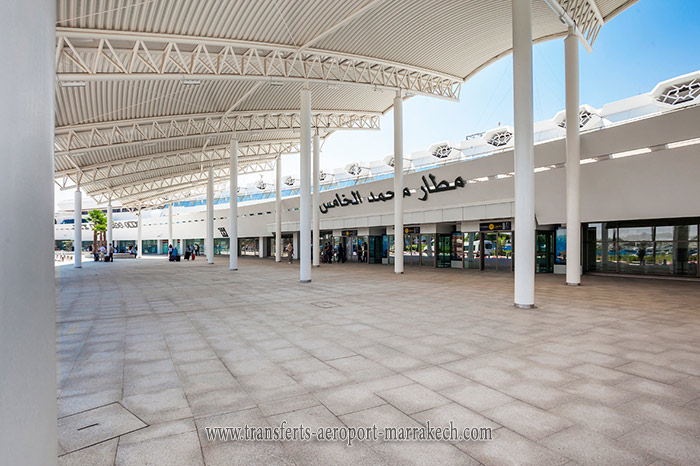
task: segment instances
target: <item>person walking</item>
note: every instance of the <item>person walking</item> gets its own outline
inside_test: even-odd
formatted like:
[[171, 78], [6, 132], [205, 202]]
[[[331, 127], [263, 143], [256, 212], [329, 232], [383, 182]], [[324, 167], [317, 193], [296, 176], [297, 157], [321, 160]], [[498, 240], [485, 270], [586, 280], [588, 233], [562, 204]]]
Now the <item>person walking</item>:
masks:
[[114, 247], [110, 243], [108, 250], [108, 252], [109, 262], [113, 262]]
[[173, 255], [173, 246], [174, 245], [170, 244], [168, 246], [168, 258], [170, 259]]
[[292, 243], [289, 243], [287, 247], [287, 251], [289, 263], [292, 264], [293, 262], [293, 254], [294, 250], [293, 245]]

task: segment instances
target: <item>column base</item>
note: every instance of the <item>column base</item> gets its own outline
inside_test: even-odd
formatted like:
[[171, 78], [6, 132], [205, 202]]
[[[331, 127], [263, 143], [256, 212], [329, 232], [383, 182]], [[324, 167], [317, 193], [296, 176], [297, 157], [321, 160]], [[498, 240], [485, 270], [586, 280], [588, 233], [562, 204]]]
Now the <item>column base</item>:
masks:
[[230, 268], [230, 271], [236, 271], [239, 269], [237, 268]]
[[581, 286], [581, 283], [571, 283], [567, 282], [566, 285], [569, 286], [575, 287], [577, 286]]
[[533, 304], [521, 304], [515, 303], [512, 305], [516, 308], [521, 309], [533, 309], [537, 308], [537, 306]]
[[313, 280], [309, 279], [307, 280], [300, 280], [300, 283], [309, 283]]
[[404, 274], [404, 272], [403, 271], [397, 272], [395, 270], [395, 274], [401, 275], [399, 274]]
[[320, 265], [313, 265], [313, 267], [320, 267]]
[[83, 267], [80, 265], [76, 266], [73, 266], [75, 267], [73, 268], [80, 269]]

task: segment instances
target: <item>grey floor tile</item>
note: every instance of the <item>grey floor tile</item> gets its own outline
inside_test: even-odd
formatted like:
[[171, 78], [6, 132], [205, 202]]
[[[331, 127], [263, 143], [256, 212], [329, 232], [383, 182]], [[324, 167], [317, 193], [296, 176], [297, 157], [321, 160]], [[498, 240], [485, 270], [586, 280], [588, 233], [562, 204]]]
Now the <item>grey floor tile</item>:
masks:
[[159, 466], [163, 465], [174, 466], [203, 466], [204, 464], [198, 438], [196, 432], [187, 432], [170, 436], [146, 440], [141, 442], [125, 444], [118, 447], [115, 466]]
[[58, 466], [112, 466], [114, 465], [118, 441], [120, 440], [115, 438], [111, 440], [61, 456], [58, 459]]
[[450, 403], [450, 400], [427, 388], [418, 384], [413, 384], [378, 392], [376, 394], [397, 408], [404, 413], [411, 414]]
[[542, 440], [542, 444], [582, 465], [596, 466], [601, 465], [632, 466], [651, 463], [655, 458], [630, 448], [621, 443], [597, 433], [580, 427], [575, 426], [552, 435]]
[[569, 420], [555, 415], [549, 412], [517, 400], [513, 402], [484, 412], [485, 416], [510, 429], [532, 440], [538, 440], [560, 431], [573, 425]]
[[489, 441], [460, 443], [456, 446], [461, 449], [484, 465], [503, 466], [522, 466], [526, 465], [537, 466], [543, 465], [554, 466], [567, 464], [569, 459], [504, 427], [493, 432], [493, 439]]

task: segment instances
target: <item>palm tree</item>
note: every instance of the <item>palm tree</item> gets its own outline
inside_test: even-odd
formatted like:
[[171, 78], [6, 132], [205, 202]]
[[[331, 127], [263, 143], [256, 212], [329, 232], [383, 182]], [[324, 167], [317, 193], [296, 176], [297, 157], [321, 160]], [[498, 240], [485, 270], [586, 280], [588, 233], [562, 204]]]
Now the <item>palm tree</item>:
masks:
[[90, 211], [88, 215], [88, 221], [93, 224], [93, 251], [97, 250], [98, 233], [100, 236], [100, 242], [106, 241], [107, 219], [106, 215], [100, 209], [95, 209]]

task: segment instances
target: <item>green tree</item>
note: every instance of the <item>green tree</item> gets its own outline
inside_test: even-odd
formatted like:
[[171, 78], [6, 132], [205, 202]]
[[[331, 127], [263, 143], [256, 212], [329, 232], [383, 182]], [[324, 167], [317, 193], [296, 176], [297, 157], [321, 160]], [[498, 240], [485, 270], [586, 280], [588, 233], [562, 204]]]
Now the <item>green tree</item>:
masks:
[[93, 250], [97, 250], [98, 234], [100, 237], [100, 241], [102, 242], [106, 241], [107, 217], [105, 213], [98, 209], [94, 209], [88, 213], [88, 221], [92, 223], [93, 227]]

